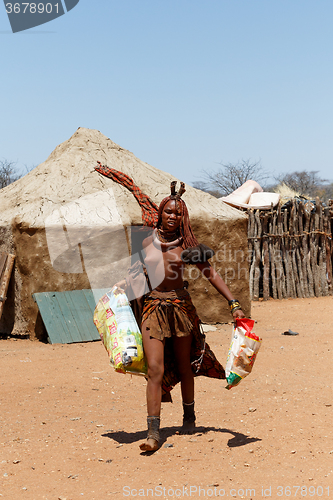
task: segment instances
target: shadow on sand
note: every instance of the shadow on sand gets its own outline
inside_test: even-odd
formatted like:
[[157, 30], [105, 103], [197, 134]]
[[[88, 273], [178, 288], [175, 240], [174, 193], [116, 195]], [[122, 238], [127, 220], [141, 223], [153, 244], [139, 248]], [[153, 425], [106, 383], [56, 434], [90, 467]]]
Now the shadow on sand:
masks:
[[[205, 434], [211, 431], [214, 432], [227, 433], [232, 435], [227, 444], [230, 448], [242, 446], [262, 440], [256, 437], [250, 437], [241, 433], [225, 428], [208, 427], [198, 426], [192, 436], [200, 434]], [[102, 434], [102, 436], [113, 440], [121, 444], [127, 444], [145, 440], [148, 431], [144, 431], [130, 432], [121, 431]], [[160, 447], [162, 447], [164, 442], [170, 437], [179, 433], [179, 427], [172, 426], [174, 427], [164, 427], [160, 432]]]

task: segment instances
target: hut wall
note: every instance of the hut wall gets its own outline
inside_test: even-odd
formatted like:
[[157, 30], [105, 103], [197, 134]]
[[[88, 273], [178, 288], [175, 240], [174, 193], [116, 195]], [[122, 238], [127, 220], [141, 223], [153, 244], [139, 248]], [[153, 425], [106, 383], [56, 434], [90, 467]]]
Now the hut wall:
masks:
[[[130, 264], [130, 258], [123, 258], [129, 253], [124, 231], [119, 235], [107, 228], [103, 232], [99, 227], [95, 232], [90, 228], [80, 228], [78, 236], [71, 232], [72, 241], [80, 241], [81, 267], [78, 255], [78, 246], [65, 248], [61, 236], [63, 228], [59, 226], [59, 236], [53, 239], [58, 240], [61, 251], [57, 248], [55, 253], [59, 257], [51, 261], [50, 252], [50, 241], [47, 237], [45, 227], [31, 227], [15, 219], [11, 228], [1, 228], [0, 233], [2, 237], [2, 250], [15, 254], [15, 271], [12, 276], [0, 325], [0, 332], [13, 335], [26, 335], [33, 339], [46, 340], [45, 329], [32, 295], [37, 292], [62, 291], [96, 288], [110, 288], [126, 275], [126, 271]], [[228, 285], [235, 297], [239, 299], [246, 315], [251, 316], [251, 306], [249, 292], [249, 278], [247, 256], [247, 218], [225, 223], [218, 220], [203, 221], [195, 220], [193, 226], [194, 231], [200, 241], [213, 248], [216, 253], [211, 263]], [[195, 306], [202, 321], [209, 323], [228, 322], [232, 319], [227, 302], [208, 282], [195, 266], [186, 266], [185, 279], [189, 280], [189, 289]]]
[[[191, 224], [198, 240], [214, 249], [216, 255], [210, 260], [211, 264], [226, 283], [235, 298], [239, 300], [246, 316], [251, 317], [251, 303], [249, 293], [249, 275], [247, 239], [247, 219], [239, 219], [232, 222], [223, 223], [219, 220], [207, 222], [196, 221]], [[231, 322], [232, 318], [227, 302], [201, 274], [196, 266], [187, 266], [185, 277], [189, 282], [189, 289], [195, 306], [202, 321], [208, 323]]]

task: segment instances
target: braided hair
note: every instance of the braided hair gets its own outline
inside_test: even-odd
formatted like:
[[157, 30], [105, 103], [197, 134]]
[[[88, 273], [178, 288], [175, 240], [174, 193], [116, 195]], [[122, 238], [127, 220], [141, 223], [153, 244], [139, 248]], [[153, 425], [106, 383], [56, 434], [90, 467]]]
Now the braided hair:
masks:
[[171, 195], [167, 197], [162, 200], [159, 206], [158, 213], [158, 219], [155, 227], [160, 229], [162, 222], [162, 213], [166, 204], [171, 200], [175, 200], [177, 208], [180, 208], [181, 218], [182, 216], [181, 223], [179, 228], [180, 232], [181, 237], [182, 236], [185, 248], [194, 247], [199, 245], [198, 241], [195, 236], [191, 227], [188, 211], [185, 202], [181, 199], [181, 195], [185, 192], [185, 185], [181, 181], [181, 187], [177, 194], [175, 189], [176, 181], [171, 182]]

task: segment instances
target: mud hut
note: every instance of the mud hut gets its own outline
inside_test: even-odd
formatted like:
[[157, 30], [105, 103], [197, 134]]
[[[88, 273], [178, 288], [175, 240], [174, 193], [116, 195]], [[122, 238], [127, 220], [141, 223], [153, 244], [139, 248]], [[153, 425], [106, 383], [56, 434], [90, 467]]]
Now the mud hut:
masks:
[[[0, 236], [1, 250], [15, 254], [15, 271], [12, 276], [0, 325], [0, 332], [15, 335], [28, 335], [32, 338], [42, 338], [43, 326], [32, 294], [38, 292], [109, 288], [124, 275], [131, 261], [131, 254], [138, 252], [143, 234], [141, 208], [129, 190], [95, 171], [97, 161], [124, 173], [131, 177], [136, 185], [157, 204], [170, 193], [169, 186], [174, 177], [143, 162], [132, 153], [117, 145], [97, 130], [79, 128], [70, 139], [59, 145], [45, 161], [25, 176], [0, 191]], [[217, 252], [212, 261], [236, 297], [242, 302], [245, 314], [250, 315], [250, 307], [247, 254], [247, 217], [241, 212], [190, 186], [186, 186], [187, 191], [183, 197], [188, 206], [194, 231], [199, 240], [213, 248]], [[197, 268], [188, 267], [187, 273], [193, 300], [203, 321], [211, 323], [230, 321], [231, 317], [226, 303], [206, 280], [199, 276]]]

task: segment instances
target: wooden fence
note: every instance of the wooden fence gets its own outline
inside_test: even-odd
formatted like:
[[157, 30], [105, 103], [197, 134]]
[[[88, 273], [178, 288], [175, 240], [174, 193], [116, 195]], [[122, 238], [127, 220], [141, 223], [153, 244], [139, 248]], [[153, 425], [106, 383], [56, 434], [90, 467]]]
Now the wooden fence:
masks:
[[267, 211], [249, 210], [248, 235], [250, 261], [250, 292], [252, 300], [258, 300], [261, 296], [265, 301], [270, 297], [281, 299], [285, 298], [306, 297], [332, 295], [332, 271], [333, 249], [332, 239], [333, 219], [333, 199], [327, 208], [317, 199], [315, 205], [307, 202], [292, 200], [288, 208]]

